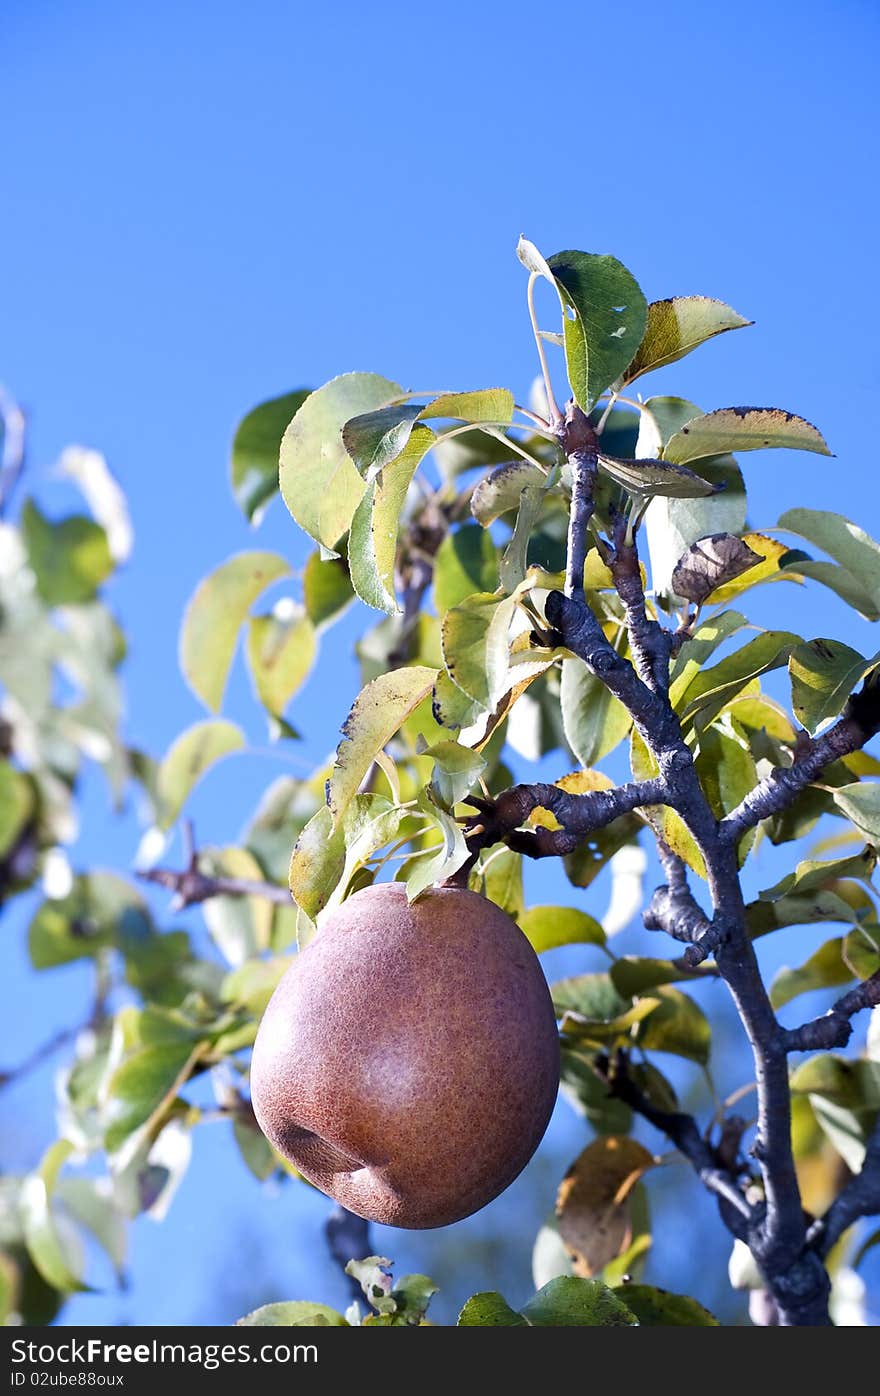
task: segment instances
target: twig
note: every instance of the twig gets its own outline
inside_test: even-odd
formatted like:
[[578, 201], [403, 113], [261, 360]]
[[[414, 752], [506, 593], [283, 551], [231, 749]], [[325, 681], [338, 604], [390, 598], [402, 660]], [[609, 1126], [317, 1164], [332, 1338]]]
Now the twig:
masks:
[[861, 1010], [880, 1006], [880, 970], [839, 998], [828, 1012], [798, 1027], [783, 1032], [783, 1040], [788, 1051], [820, 1051], [847, 1045], [853, 1030], [851, 1018]]
[[853, 1224], [862, 1217], [880, 1213], [880, 1118], [868, 1142], [861, 1172], [848, 1182], [822, 1219], [811, 1228], [811, 1239], [822, 1256], [827, 1255], [842, 1234]]
[[[473, 796], [467, 801], [480, 812], [467, 821], [467, 841], [473, 852], [500, 842], [533, 858], [564, 855], [573, 851], [587, 835], [640, 807], [646, 807], [666, 803], [668, 796], [665, 780], [660, 776], [643, 782], [631, 783], [612, 789], [573, 794], [555, 785], [541, 783], [517, 785], [503, 792], [492, 801]], [[562, 827], [556, 831], [541, 827], [529, 831], [520, 828], [538, 807], [550, 811]]]
[[643, 913], [643, 922], [648, 930], [664, 931], [675, 939], [689, 945], [682, 958], [687, 968], [694, 968], [718, 948], [723, 936], [723, 928], [708, 918], [693, 896], [688, 883], [685, 865], [662, 841], [657, 840], [658, 853], [668, 882], [656, 889], [648, 906]]
[[219, 896], [243, 897], [248, 896], [258, 897], [280, 905], [291, 904], [291, 894], [287, 888], [274, 884], [239, 878], [205, 875], [196, 868], [191, 867], [181, 870], [158, 868], [139, 870], [137, 875], [143, 880], [157, 884], [175, 893], [176, 908], [182, 909]]
[[621, 1051], [612, 1062], [602, 1055], [595, 1062], [597, 1073], [608, 1086], [610, 1094], [627, 1105], [663, 1133], [691, 1164], [703, 1184], [726, 1205], [725, 1218], [739, 1239], [746, 1239], [755, 1220], [756, 1212], [743, 1193], [734, 1170], [720, 1158], [718, 1152], [705, 1140], [692, 1116], [682, 1112], [671, 1112], [655, 1107], [629, 1077], [627, 1057]]
[[630, 536], [630, 525], [625, 515], [619, 515], [614, 522], [614, 546], [609, 565], [617, 592], [624, 606], [625, 619], [634, 665], [641, 679], [656, 692], [665, 694], [669, 686], [669, 664], [672, 648], [672, 636], [658, 621], [648, 617], [635, 535]]
[[571, 468], [572, 478], [572, 491], [568, 533], [565, 595], [572, 599], [584, 601], [584, 577], [586, 557], [588, 549], [588, 530], [593, 511], [595, 486], [598, 464], [596, 433], [589, 419], [573, 401], [567, 405], [565, 415], [558, 428], [558, 440]]

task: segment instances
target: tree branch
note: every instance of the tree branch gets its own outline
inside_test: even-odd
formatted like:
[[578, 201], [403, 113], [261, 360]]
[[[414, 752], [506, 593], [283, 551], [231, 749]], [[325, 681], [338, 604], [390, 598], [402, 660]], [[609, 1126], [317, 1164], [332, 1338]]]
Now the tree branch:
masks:
[[581, 601], [585, 599], [584, 582], [585, 561], [588, 549], [588, 527], [593, 514], [595, 485], [598, 463], [596, 434], [591, 422], [573, 400], [568, 405], [557, 432], [557, 439], [570, 465], [572, 476], [572, 492], [569, 518], [565, 591], [567, 596]]
[[719, 947], [723, 939], [724, 927], [709, 919], [694, 897], [689, 887], [685, 865], [662, 841], [657, 842], [658, 854], [668, 882], [657, 888], [643, 914], [643, 922], [648, 930], [664, 931], [675, 939], [689, 945], [682, 958], [685, 967], [695, 968]]
[[666, 694], [669, 686], [669, 664], [672, 648], [672, 635], [656, 620], [648, 617], [635, 536], [631, 533], [629, 520], [621, 514], [614, 522], [614, 545], [609, 564], [617, 592], [624, 606], [626, 624], [635, 668], [643, 682], [657, 693]]
[[880, 970], [838, 999], [827, 1013], [796, 1028], [783, 1031], [783, 1040], [788, 1052], [801, 1051], [820, 1051], [847, 1045], [853, 1030], [851, 1018], [861, 1010], [880, 1006]]
[[868, 1142], [861, 1172], [849, 1181], [823, 1217], [811, 1228], [811, 1238], [821, 1256], [826, 1256], [843, 1233], [860, 1218], [880, 1213], [880, 1117]]
[[143, 880], [157, 884], [175, 893], [177, 909], [182, 909], [219, 896], [231, 896], [235, 897], [254, 896], [282, 905], [292, 904], [291, 894], [286, 887], [254, 880], [202, 874], [196, 867], [179, 870], [162, 868], [140, 870], [137, 875]]
[[741, 1190], [736, 1172], [722, 1161], [717, 1150], [702, 1136], [693, 1116], [680, 1112], [671, 1112], [656, 1107], [630, 1078], [626, 1054], [619, 1052], [613, 1062], [603, 1055], [596, 1059], [595, 1070], [607, 1086], [611, 1095], [626, 1104], [664, 1134], [691, 1164], [704, 1186], [716, 1196], [722, 1205], [725, 1222], [738, 1238], [746, 1241], [756, 1217], [756, 1212]]
[[786, 808], [829, 764], [863, 747], [876, 729], [864, 725], [846, 712], [841, 720], [820, 737], [806, 740], [791, 767], [776, 767], [721, 821], [720, 835], [726, 841], [735, 845], [744, 833], [762, 821]]
[[[533, 858], [564, 855], [573, 851], [587, 835], [637, 808], [665, 803], [669, 794], [662, 776], [647, 781], [630, 783], [612, 789], [573, 794], [555, 785], [542, 783], [517, 785], [503, 792], [492, 801], [471, 796], [467, 801], [480, 812], [467, 821], [467, 841], [473, 852], [500, 842]], [[541, 827], [529, 831], [521, 828], [533, 811], [540, 808], [550, 811], [562, 826], [558, 831]]]

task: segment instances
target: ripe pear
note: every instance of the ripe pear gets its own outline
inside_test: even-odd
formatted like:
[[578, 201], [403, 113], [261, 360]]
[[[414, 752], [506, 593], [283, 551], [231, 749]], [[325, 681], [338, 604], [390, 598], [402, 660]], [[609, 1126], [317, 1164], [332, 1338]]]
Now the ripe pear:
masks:
[[510, 1184], [532, 1156], [546, 1129], [559, 1084], [559, 1045], [552, 1001], [535, 953], [514, 921], [486, 898], [464, 889], [436, 887], [409, 905], [402, 884], [384, 882], [357, 892], [336, 909], [282, 978], [268, 1006], [255, 1043], [251, 1072], [253, 1106], [260, 1126], [273, 1145], [311, 1182], [356, 1214], [378, 1222], [414, 1229], [446, 1226], [480, 1209]]

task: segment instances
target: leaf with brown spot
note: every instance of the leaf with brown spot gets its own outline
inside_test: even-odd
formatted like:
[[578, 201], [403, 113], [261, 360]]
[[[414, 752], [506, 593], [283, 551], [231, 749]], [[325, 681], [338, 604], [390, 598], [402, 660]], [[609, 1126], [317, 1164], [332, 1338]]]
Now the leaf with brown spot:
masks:
[[649, 303], [646, 332], [636, 354], [623, 376], [623, 383], [630, 383], [640, 376], [679, 360], [701, 344], [726, 331], [753, 324], [722, 301], [703, 296], [688, 296], [671, 298]]
[[647, 1170], [655, 1165], [654, 1156], [638, 1142], [626, 1136], [609, 1135], [595, 1140], [581, 1153], [564, 1178], [557, 1197], [556, 1212], [560, 1234], [573, 1259], [574, 1272], [585, 1279], [593, 1276], [625, 1250], [631, 1239], [630, 1199], [634, 1188]]
[[767, 448], [785, 448], [805, 450], [829, 456], [833, 454], [818, 429], [800, 416], [777, 408], [730, 407], [697, 416], [686, 423], [669, 439], [664, 451], [664, 460], [682, 465], [706, 457], [724, 453]]
[[695, 498], [713, 495], [718, 492], [719, 486], [703, 479], [694, 472], [679, 464], [647, 458], [641, 459], [624, 459], [600, 453], [598, 458], [600, 468], [618, 484], [631, 493], [647, 498], [657, 496], [677, 498]]
[[760, 555], [752, 550], [743, 540], [730, 533], [718, 533], [699, 540], [690, 546], [674, 568], [672, 575], [672, 588], [677, 595], [700, 606], [714, 590], [738, 577], [761, 561]]

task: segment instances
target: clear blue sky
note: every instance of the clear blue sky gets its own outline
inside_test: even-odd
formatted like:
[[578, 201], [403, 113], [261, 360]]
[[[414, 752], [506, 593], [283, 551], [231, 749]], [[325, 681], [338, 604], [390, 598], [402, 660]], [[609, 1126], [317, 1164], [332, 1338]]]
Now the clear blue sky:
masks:
[[[818, 422], [838, 458], [761, 453], [747, 459], [754, 524], [768, 525], [793, 502], [854, 513], [880, 533], [872, 425], [876, 404], [876, 71], [880, 17], [872, 1], [741, 3], [724, 11], [698, 3], [449, 3], [439, 6], [154, 1], [149, 7], [68, 0], [7, 0], [0, 21], [4, 142], [0, 229], [0, 378], [33, 414], [31, 485], [49, 504], [60, 498], [47, 469], [72, 440], [102, 449], [128, 492], [137, 530], [137, 552], [113, 594], [131, 637], [128, 733], [157, 753], [200, 712], [175, 668], [180, 608], [200, 576], [250, 539], [226, 486], [228, 443], [237, 418], [262, 397], [364, 368], [419, 386], [475, 387], [504, 382], [523, 395], [534, 371], [514, 243], [523, 231], [549, 253], [566, 246], [615, 253], [634, 271], [649, 297], [696, 292], [723, 297], [757, 322], [653, 380], [708, 407], [746, 402], [787, 407]], [[192, 1171], [165, 1225], [134, 1228], [131, 1292], [78, 1298], [65, 1313], [80, 1322], [230, 1320], [244, 1305], [271, 1297], [343, 1297], [321, 1252], [322, 1199], [290, 1187], [277, 1199], [250, 1182], [225, 1141], [201, 1131]], [[528, 1290], [526, 1235], [552, 1200], [555, 1177], [583, 1141], [580, 1127], [565, 1107], [531, 1176], [474, 1222], [444, 1235], [379, 1237], [399, 1262], [446, 1281], [449, 1313], [470, 1289], [503, 1282], [514, 1299]], [[5, 918], [0, 989], [0, 1061], [17, 1060], [55, 1025], [77, 1020], [86, 984], [77, 966], [37, 980], [27, 971], [21, 911]], [[354, 677], [339, 640], [293, 713], [307, 740], [292, 759], [315, 762], [331, 748]], [[203, 840], [232, 840], [275, 766], [262, 758], [227, 763], [194, 806]], [[31, 1164], [51, 1133], [51, 1071], [0, 1098], [3, 1164]], [[137, 835], [131, 820], [111, 824], [95, 780], [89, 783], [80, 859], [127, 866]], [[877, 640], [832, 601], [805, 604], [785, 590], [807, 631], [841, 636], [870, 653]], [[275, 505], [258, 538], [300, 560], [305, 549], [282, 508]], [[261, 725], [239, 676], [229, 706], [262, 744]], [[653, 1276], [671, 1287], [688, 1280], [681, 1246]]]

